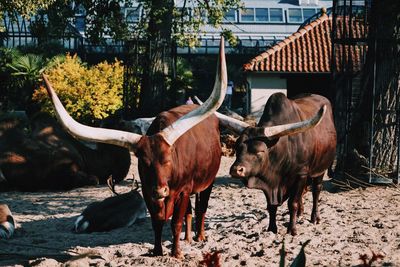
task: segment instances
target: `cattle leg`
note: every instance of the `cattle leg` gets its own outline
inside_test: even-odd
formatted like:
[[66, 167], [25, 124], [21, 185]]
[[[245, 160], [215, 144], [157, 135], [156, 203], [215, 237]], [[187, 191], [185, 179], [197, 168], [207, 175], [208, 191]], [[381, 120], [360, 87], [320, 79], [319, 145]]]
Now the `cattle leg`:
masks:
[[186, 212], [185, 225], [186, 226], [185, 233], [185, 241], [189, 243], [193, 242], [192, 241], [192, 208], [190, 199], [189, 198], [187, 210]]
[[156, 256], [162, 256], [163, 254], [162, 248], [161, 241], [162, 230], [164, 225], [164, 221], [158, 220], [152, 218], [152, 225], [155, 237], [153, 254]]
[[276, 234], [277, 233], [276, 216], [277, 210], [277, 206], [275, 205], [268, 205], [267, 208], [269, 215], [269, 225], [267, 231], [270, 231]]
[[207, 210], [208, 204], [208, 203], [211, 193], [213, 185], [212, 183], [208, 188], [198, 194], [196, 194], [195, 209], [196, 223], [196, 233], [195, 240], [198, 241], [204, 241], [206, 240], [205, 229], [204, 230], [205, 216]]
[[181, 197], [175, 205], [174, 207], [174, 211], [171, 223], [172, 233], [173, 233], [173, 237], [172, 256], [179, 259], [183, 259], [184, 257], [180, 249], [179, 243], [180, 239], [181, 229], [182, 231], [183, 218], [186, 214], [188, 206], [188, 202], [190, 201], [190, 196], [182, 193]]
[[297, 217], [299, 218], [303, 216], [304, 210], [304, 195], [306, 194], [307, 190], [307, 189], [306, 187], [303, 191], [302, 195], [299, 202], [299, 205], [297, 213]]
[[320, 217], [319, 208], [318, 206], [320, 193], [322, 189], [322, 185], [323, 175], [320, 176], [312, 179], [312, 186], [313, 204], [311, 218], [311, 222], [315, 224], [316, 223], [320, 223]]
[[288, 206], [289, 210], [290, 218], [288, 229], [288, 234], [289, 232], [293, 236], [297, 234], [296, 224], [297, 220], [297, 216], [298, 210], [301, 205], [303, 193], [306, 186], [307, 177], [305, 176], [300, 176], [297, 181], [297, 183], [293, 186], [293, 190], [290, 195], [288, 202]]

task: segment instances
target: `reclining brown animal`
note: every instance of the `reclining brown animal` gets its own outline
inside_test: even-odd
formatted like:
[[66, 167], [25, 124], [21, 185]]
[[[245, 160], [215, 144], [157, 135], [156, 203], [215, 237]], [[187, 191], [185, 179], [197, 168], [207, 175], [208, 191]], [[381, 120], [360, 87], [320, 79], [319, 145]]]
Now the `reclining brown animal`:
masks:
[[2, 175], [0, 175], [0, 190], [6, 190], [10, 188], [25, 191], [50, 190], [65, 190], [88, 185], [104, 184], [111, 175], [115, 184], [125, 178], [130, 166], [130, 154], [127, 149], [111, 145], [102, 144], [95, 148], [91, 148], [76, 140], [61, 128], [58, 122], [46, 113], [40, 113], [33, 116], [28, 122], [12, 116], [0, 119], [0, 168]]

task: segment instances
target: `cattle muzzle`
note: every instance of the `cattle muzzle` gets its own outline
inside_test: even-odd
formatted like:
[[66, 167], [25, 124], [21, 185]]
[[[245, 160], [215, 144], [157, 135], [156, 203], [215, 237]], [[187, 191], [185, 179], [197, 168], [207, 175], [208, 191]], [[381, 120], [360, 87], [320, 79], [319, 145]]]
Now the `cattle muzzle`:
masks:
[[230, 169], [230, 175], [233, 177], [238, 178], [242, 178], [246, 177], [246, 168], [244, 166], [240, 165], [233, 165]]
[[154, 200], [161, 201], [165, 199], [165, 198], [169, 196], [169, 193], [170, 191], [168, 186], [163, 186], [165, 187], [158, 187], [153, 189], [152, 196]]

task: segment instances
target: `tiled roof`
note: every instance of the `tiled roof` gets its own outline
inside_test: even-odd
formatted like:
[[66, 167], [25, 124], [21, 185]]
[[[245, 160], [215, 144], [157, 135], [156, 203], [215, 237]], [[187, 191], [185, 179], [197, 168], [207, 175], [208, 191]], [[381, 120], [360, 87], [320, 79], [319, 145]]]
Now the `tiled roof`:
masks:
[[[323, 15], [302, 28], [281, 42], [259, 55], [243, 66], [244, 70], [249, 72], [256, 71], [281, 72], [312, 72], [327, 73], [331, 71], [332, 43], [331, 37], [332, 29], [332, 18], [325, 14]], [[342, 70], [343, 50], [347, 56], [350, 51], [353, 64], [353, 71], [360, 71], [361, 57], [365, 51], [365, 47], [355, 45], [349, 46], [338, 45], [336, 49], [336, 65], [338, 70]], [[360, 23], [355, 22], [355, 27], [351, 27], [346, 23], [346, 30], [352, 28], [353, 38], [361, 37], [363, 31]], [[339, 38], [343, 27], [343, 20], [337, 20], [337, 25], [338, 29], [337, 34]]]

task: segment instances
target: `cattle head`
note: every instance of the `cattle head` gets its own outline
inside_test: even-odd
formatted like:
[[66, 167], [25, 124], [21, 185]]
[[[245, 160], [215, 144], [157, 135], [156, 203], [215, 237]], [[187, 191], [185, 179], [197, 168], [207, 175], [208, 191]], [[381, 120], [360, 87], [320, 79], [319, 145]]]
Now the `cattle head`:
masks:
[[220, 50], [216, 78], [213, 90], [210, 96], [204, 104], [186, 114], [165, 128], [150, 136], [142, 135], [118, 130], [95, 128], [83, 125], [77, 122], [70, 117], [57, 96], [46, 76], [43, 76], [49, 94], [53, 103], [57, 116], [64, 127], [70, 134], [79, 139], [116, 145], [128, 148], [135, 153], [139, 161], [139, 171], [141, 178], [146, 180], [147, 187], [143, 187], [143, 193], [146, 199], [151, 199], [152, 204], [147, 203], [150, 211], [155, 218], [166, 220], [164, 201], [169, 196], [170, 190], [169, 183], [173, 170], [174, 164], [171, 150], [175, 149], [174, 144], [177, 139], [193, 127], [211, 115], [219, 108], [223, 101], [225, 95], [227, 84], [227, 75], [224, 48], [224, 41], [221, 37]]
[[[281, 137], [303, 132], [316, 126], [321, 120], [326, 110], [325, 104], [312, 119], [299, 122], [269, 127], [247, 127], [242, 132], [236, 143], [236, 160], [230, 168], [230, 173], [233, 177], [242, 179], [245, 185], [251, 188], [256, 188], [263, 189], [264, 187], [262, 183], [274, 183], [273, 179], [258, 179], [265, 175], [264, 170], [274, 171], [274, 167], [271, 163], [277, 160], [270, 157], [276, 157], [276, 153], [270, 153], [271, 150], [275, 149]], [[287, 151], [282, 151], [283, 153], [287, 153]]]

